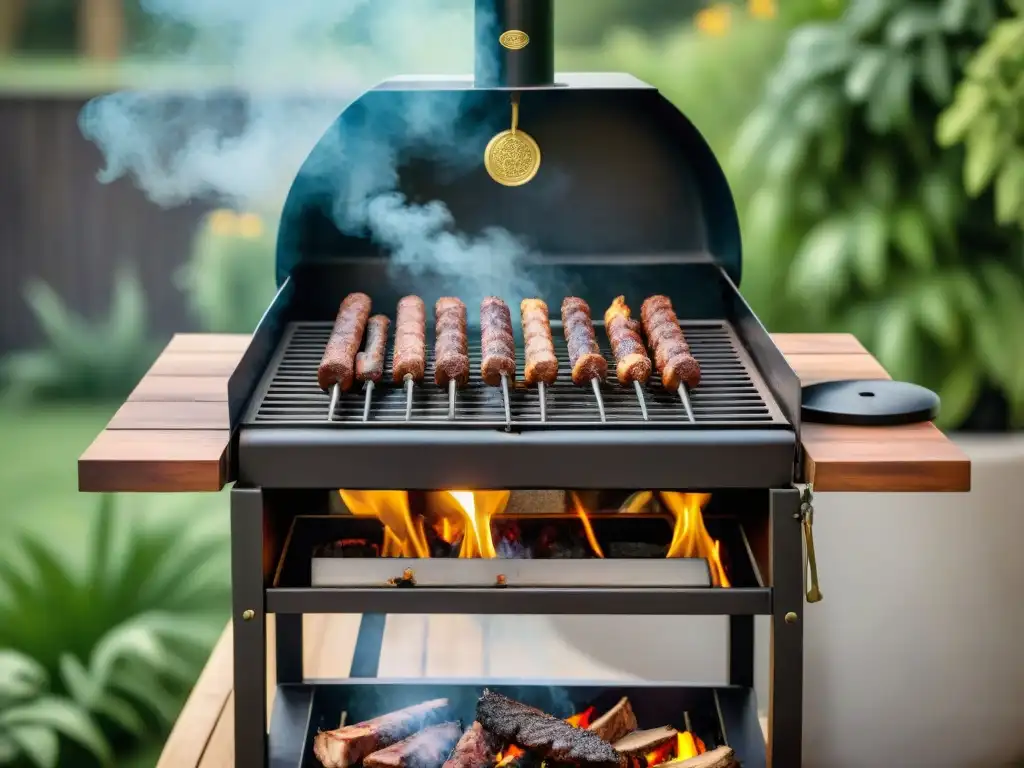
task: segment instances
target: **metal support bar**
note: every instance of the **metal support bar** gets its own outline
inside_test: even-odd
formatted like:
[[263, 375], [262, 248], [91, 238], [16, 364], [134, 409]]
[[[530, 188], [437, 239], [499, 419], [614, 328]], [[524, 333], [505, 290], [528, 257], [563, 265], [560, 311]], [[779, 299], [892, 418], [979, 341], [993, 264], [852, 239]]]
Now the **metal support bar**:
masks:
[[236, 488], [231, 491], [232, 613], [233, 628], [235, 768], [257, 768], [267, 763], [267, 732], [266, 615], [264, 602], [263, 553], [264, 507], [260, 489]]
[[754, 684], [754, 617], [750, 615], [732, 615], [729, 620], [729, 647], [728, 651], [729, 669], [729, 684], [733, 685], [752, 688]]
[[771, 491], [770, 554], [773, 607], [771, 623], [771, 672], [769, 702], [769, 729], [768, 764], [770, 768], [791, 768], [802, 764], [804, 574], [803, 569], [802, 523], [799, 491], [793, 489]]
[[303, 659], [303, 619], [301, 614], [282, 614], [275, 616], [275, 637], [276, 679], [278, 683], [302, 683], [304, 678]]
[[349, 674], [350, 678], [376, 678], [378, 675], [386, 622], [386, 614], [368, 613], [362, 615], [359, 628]]

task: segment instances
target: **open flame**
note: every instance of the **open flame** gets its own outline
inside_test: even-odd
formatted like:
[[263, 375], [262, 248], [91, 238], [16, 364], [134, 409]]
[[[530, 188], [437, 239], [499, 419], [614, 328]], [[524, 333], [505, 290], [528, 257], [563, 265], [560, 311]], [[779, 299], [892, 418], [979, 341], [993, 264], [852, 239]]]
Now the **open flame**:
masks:
[[711, 538], [705, 526], [702, 511], [711, 498], [710, 494], [696, 493], [661, 492], [660, 497], [675, 519], [674, 534], [667, 554], [668, 558], [702, 558], [708, 561], [713, 584], [720, 587], [729, 587], [730, 583], [720, 557], [720, 542]]
[[700, 755], [707, 751], [704, 743], [690, 732], [686, 731], [677, 734], [676, 739], [669, 741], [645, 755], [645, 765], [653, 767], [676, 761], [685, 760]]

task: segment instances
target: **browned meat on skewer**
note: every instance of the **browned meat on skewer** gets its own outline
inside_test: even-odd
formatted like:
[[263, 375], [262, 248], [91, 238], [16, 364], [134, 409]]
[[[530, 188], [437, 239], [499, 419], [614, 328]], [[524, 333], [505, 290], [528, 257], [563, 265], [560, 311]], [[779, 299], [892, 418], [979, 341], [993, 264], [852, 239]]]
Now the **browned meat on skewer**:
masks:
[[549, 385], [554, 384], [558, 374], [558, 362], [553, 344], [548, 305], [540, 299], [524, 299], [520, 304], [526, 361], [524, 377], [527, 384], [534, 385], [541, 383]]
[[499, 386], [503, 376], [507, 377], [511, 385], [515, 380], [517, 368], [515, 345], [510, 310], [504, 301], [496, 297], [488, 297], [483, 300], [480, 311], [481, 325], [481, 375], [485, 383], [491, 386]]
[[363, 761], [364, 768], [439, 768], [458, 740], [462, 731], [461, 726], [453, 721], [425, 728], [417, 733], [367, 756]]
[[362, 344], [363, 336], [372, 306], [371, 298], [363, 293], [352, 293], [345, 297], [341, 304], [318, 371], [318, 383], [321, 389], [327, 391], [337, 384], [341, 391], [348, 391], [354, 383], [356, 354]]
[[328, 731], [318, 733], [314, 741], [314, 754], [325, 768], [345, 768], [362, 762], [365, 757], [378, 750], [407, 738], [424, 727], [441, 719], [442, 710], [448, 706], [448, 699], [441, 698], [428, 701], [377, 717], [370, 720]]
[[607, 376], [608, 365], [597, 344], [589, 307], [585, 301], [576, 297], [568, 297], [563, 300], [561, 311], [564, 333], [568, 348], [573, 383], [580, 387], [593, 380], [602, 380]]
[[549, 762], [568, 763], [581, 768], [619, 768], [624, 765], [624, 758], [594, 732], [574, 726], [542, 711], [498, 694], [485, 690], [483, 696], [478, 700], [476, 712], [477, 719], [484, 728], [504, 741], [541, 755]]
[[365, 350], [357, 354], [356, 363], [356, 378], [360, 381], [365, 381], [379, 382], [383, 375], [390, 321], [386, 315], [375, 315], [369, 319], [367, 324]]
[[454, 380], [459, 388], [464, 387], [468, 384], [470, 373], [470, 362], [468, 354], [467, 319], [466, 305], [460, 300], [452, 297], [443, 297], [435, 303], [435, 383], [441, 387], [447, 387], [449, 382]]
[[660, 374], [665, 388], [674, 391], [682, 384], [691, 389], [699, 385], [700, 379], [700, 367], [691, 352], [669, 298], [661, 295], [656, 295], [645, 300], [641, 310], [645, 332], [655, 354], [655, 364]]
[[422, 380], [425, 373], [426, 363], [426, 343], [425, 306], [423, 300], [417, 296], [407, 296], [399, 301], [397, 313], [393, 367], [393, 381], [402, 383], [408, 376], [413, 381], [418, 382]]
[[475, 722], [465, 732], [459, 740], [453, 752], [444, 764], [442, 768], [489, 768], [493, 765], [496, 755], [501, 747], [500, 741], [482, 727], [479, 722]]
[[623, 296], [618, 296], [604, 314], [605, 327], [613, 353], [616, 359], [616, 376], [621, 384], [628, 385], [635, 381], [645, 384], [652, 373], [652, 364], [643, 341], [631, 316], [631, 311]]

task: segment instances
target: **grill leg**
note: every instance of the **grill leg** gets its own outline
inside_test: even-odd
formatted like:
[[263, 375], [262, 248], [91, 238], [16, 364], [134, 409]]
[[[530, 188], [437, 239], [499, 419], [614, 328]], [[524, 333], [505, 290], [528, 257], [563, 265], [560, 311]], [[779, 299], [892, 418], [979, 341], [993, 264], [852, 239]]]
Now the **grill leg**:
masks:
[[799, 491], [793, 489], [771, 491], [771, 531], [770, 554], [773, 594], [773, 611], [771, 625], [771, 677], [770, 682], [768, 764], [770, 768], [798, 768], [802, 762], [804, 576], [802, 526], [799, 516]]
[[729, 617], [729, 684], [749, 688], [754, 688], [754, 617], [749, 615], [734, 615]]
[[349, 675], [352, 678], [377, 678], [379, 671], [379, 666], [386, 623], [386, 614], [362, 614]]
[[276, 672], [277, 683], [302, 683], [304, 678], [303, 659], [303, 614], [277, 614], [275, 618]]
[[234, 668], [235, 768], [258, 768], [267, 764], [267, 722], [266, 699], [267, 683], [266, 660], [266, 621], [263, 574], [263, 540], [264, 506], [261, 490], [237, 487], [231, 491], [232, 609]]

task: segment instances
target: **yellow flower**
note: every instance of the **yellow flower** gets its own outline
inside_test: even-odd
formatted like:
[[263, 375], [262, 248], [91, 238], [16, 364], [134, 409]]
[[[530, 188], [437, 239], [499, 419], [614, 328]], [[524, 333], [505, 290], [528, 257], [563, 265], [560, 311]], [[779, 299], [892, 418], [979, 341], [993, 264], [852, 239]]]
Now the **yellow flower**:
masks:
[[724, 4], [718, 4], [704, 9], [698, 12], [695, 17], [695, 23], [698, 30], [703, 33], [713, 36], [723, 36], [729, 31], [731, 24], [731, 6]]
[[776, 17], [777, 13], [777, 5], [776, 0], [748, 0], [748, 7], [750, 14], [756, 18], [763, 19], [772, 19]]

